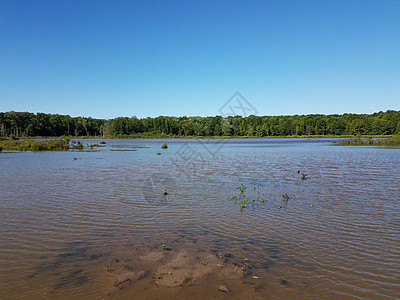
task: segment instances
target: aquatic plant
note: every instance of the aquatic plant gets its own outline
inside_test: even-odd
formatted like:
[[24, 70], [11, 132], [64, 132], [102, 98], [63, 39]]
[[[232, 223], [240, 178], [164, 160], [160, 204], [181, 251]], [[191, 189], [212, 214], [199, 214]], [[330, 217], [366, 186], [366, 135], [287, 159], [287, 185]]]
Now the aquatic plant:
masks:
[[243, 255], [241, 259], [242, 261], [242, 269], [241, 267], [242, 271], [243, 271], [245, 272], [248, 266], [247, 261], [249, 260], [244, 256]]
[[160, 243], [160, 246], [164, 252], [166, 246], [165, 245], [164, 243]]
[[168, 147], [169, 146], [165, 143], [160, 147], [163, 149], [167, 149]]
[[157, 152], [156, 155], [161, 155], [161, 153], [159, 152]]
[[238, 189], [236, 190], [239, 190], [241, 195], [245, 195], [244, 194], [246, 190], [246, 186], [245, 188], [244, 184], [241, 184], [241, 186], [236, 188]]
[[103, 145], [107, 143], [105, 141], [101, 141], [101, 142], [99, 143]]
[[243, 202], [245, 206], [246, 206], [249, 201], [246, 195], [243, 195]]
[[21, 140], [12, 140], [0, 140], [0, 147], [4, 150], [32, 151], [62, 151], [69, 150], [69, 144], [65, 140], [59, 139], [50, 140], [44, 141], [39, 141], [27, 139]]
[[394, 135], [392, 138], [375, 139], [371, 137], [365, 138], [360, 137], [356, 138], [346, 139], [338, 141], [333, 141], [333, 143], [339, 143], [343, 145], [350, 146], [400, 146], [400, 135]]
[[[239, 206], [241, 213], [244, 208], [251, 206], [255, 206], [266, 205], [268, 198], [265, 194], [260, 192], [259, 186], [254, 187], [249, 191], [257, 193], [254, 195], [248, 195], [246, 192], [246, 185], [242, 184], [236, 188], [240, 193], [237, 195], [230, 195], [226, 197], [228, 201], [234, 200], [235, 204]], [[287, 192], [281, 195], [283, 199], [283, 203], [286, 207], [290, 199], [298, 199], [298, 197], [294, 195], [289, 195]], [[269, 198], [274, 199], [280, 198], [281, 196], [269, 193]], [[279, 208], [279, 209], [284, 207], [280, 204], [276, 204], [275, 207]]]
[[77, 140], [77, 144], [73, 146], [73, 149], [82, 150], [83, 148], [84, 147], [82, 142], [78, 141]]
[[235, 200], [235, 204], [237, 201], [237, 196], [235, 195], [233, 196], [229, 196], [227, 197], [229, 201], [230, 200]]

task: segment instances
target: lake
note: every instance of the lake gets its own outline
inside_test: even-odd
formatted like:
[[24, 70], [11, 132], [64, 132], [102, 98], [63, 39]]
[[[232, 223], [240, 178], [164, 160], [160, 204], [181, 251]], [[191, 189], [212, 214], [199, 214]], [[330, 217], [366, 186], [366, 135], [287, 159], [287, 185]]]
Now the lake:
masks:
[[[394, 299], [400, 295], [400, 149], [392, 148], [338, 146], [325, 139], [250, 139], [188, 139], [81, 140], [84, 144], [107, 143], [104, 147], [88, 148], [84, 151], [0, 153], [0, 299], [215, 299], [280, 299], [325, 299], [329, 298]], [[160, 149], [163, 143], [168, 143], [168, 149]]]

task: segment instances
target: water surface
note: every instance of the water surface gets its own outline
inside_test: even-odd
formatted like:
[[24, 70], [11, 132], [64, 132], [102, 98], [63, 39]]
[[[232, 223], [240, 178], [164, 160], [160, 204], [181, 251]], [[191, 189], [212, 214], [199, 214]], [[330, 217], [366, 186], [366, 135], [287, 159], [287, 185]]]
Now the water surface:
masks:
[[[248, 139], [214, 140], [157, 139], [153, 140], [106, 140], [107, 145], [91, 151], [0, 153], [0, 299], [74, 298], [99, 299], [149, 298], [153, 299], [184, 298], [213, 299], [252, 297], [261, 299], [289, 298], [294, 299], [349, 298], [392, 299], [400, 296], [400, 149], [336, 146], [323, 139]], [[185, 270], [187, 266], [200, 271], [187, 276], [177, 287], [166, 284], [159, 272], [174, 265], [176, 270]], [[239, 195], [238, 186], [246, 186], [246, 195], [254, 204], [240, 210], [239, 202], [226, 199], [231, 195]], [[218, 289], [222, 284], [229, 287], [229, 295]], [[102, 140], [83, 140], [84, 143], [98, 143]], [[164, 142], [168, 143], [168, 150], [160, 149]], [[308, 174], [306, 181], [300, 178], [303, 172]], [[284, 201], [283, 194], [287, 194], [290, 200]], [[168, 196], [162, 195], [166, 187]], [[163, 251], [160, 243], [167, 245]]]

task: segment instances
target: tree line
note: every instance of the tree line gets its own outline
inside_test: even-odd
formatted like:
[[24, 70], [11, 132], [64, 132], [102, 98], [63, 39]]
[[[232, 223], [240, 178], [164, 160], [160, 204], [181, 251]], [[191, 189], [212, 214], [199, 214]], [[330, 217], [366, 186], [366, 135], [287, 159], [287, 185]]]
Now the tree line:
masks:
[[389, 110], [372, 114], [363, 114], [323, 115], [319, 114], [283, 116], [256, 116], [252, 115], [247, 117], [236, 116], [224, 117], [219, 116], [209, 117], [177, 117], [161, 116], [153, 118], [119, 117], [110, 120], [85, 117], [72, 117], [67, 115], [21, 112], [0, 112], [0, 136], [5, 137], [12, 135], [19, 137], [48, 136], [90, 136], [115, 137], [130, 136], [134, 137], [205, 136], [255, 136], [259, 137], [274, 136], [328, 135], [389, 135], [400, 133], [400, 111]]

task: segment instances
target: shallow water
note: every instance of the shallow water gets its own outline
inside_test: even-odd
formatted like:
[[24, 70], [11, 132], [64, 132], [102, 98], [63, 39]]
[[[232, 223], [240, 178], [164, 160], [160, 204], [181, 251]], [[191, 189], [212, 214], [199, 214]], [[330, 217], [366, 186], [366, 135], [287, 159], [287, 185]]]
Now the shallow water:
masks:
[[[251, 297], [262, 299], [289, 298], [293, 299], [350, 298], [392, 299], [400, 296], [400, 149], [336, 146], [323, 139], [256, 139], [206, 140], [165, 139], [161, 140], [106, 140], [107, 146], [81, 152], [0, 153], [0, 299], [27, 299], [52, 298], [73, 299], [83, 296], [87, 299], [166, 299], [183, 298], [214, 299]], [[241, 210], [238, 201], [228, 200], [228, 196], [239, 196], [242, 183], [246, 188], [245, 194], [251, 202]], [[217, 289], [224, 284], [230, 289], [228, 293]], [[83, 140], [84, 143], [98, 143], [102, 140]], [[309, 174], [304, 181], [299, 177], [302, 172]], [[168, 142], [168, 150], [160, 149], [164, 142]], [[290, 197], [286, 202], [282, 197], [285, 193]], [[175, 280], [176, 286], [166, 279]], [[168, 196], [162, 195], [166, 187]]]

